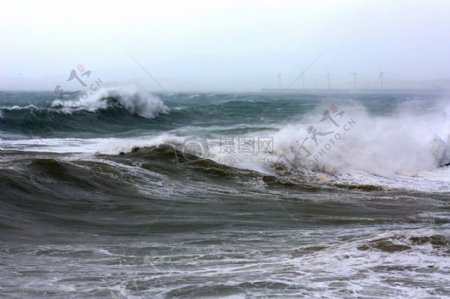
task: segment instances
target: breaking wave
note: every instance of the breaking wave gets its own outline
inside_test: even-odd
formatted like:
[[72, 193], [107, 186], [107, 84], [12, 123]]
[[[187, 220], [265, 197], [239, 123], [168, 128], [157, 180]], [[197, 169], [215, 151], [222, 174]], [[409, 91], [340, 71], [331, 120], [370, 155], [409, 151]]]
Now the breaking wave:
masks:
[[136, 87], [128, 87], [114, 88], [102, 88], [96, 92], [85, 97], [80, 96], [70, 99], [53, 99], [48, 103], [39, 105], [29, 104], [20, 106], [16, 105], [4, 106], [0, 108], [0, 120], [2, 131], [44, 135], [56, 132], [64, 134], [68, 132], [78, 132], [105, 133], [121, 132], [135, 129], [140, 126], [145, 125], [162, 113], [167, 113], [168, 109], [160, 98]]
[[102, 88], [90, 95], [85, 96], [80, 96], [76, 99], [72, 100], [66, 100], [56, 99], [52, 101], [51, 106], [53, 108], [59, 108], [66, 112], [70, 112], [80, 110], [86, 110], [92, 112], [94, 112], [100, 109], [106, 109], [110, 107], [123, 107], [130, 115], [137, 115], [146, 118], [155, 118], [158, 114], [167, 112], [167, 108], [159, 98], [143, 90], [136, 87], [123, 87], [119, 88], [111, 87], [109, 88]]
[[376, 116], [370, 114], [364, 106], [354, 104], [341, 107], [333, 107], [336, 111], [329, 116], [320, 114], [314, 119], [308, 118], [297, 124], [289, 124], [274, 135], [274, 140], [277, 154], [285, 156], [294, 166], [333, 173], [348, 169], [365, 171], [377, 175], [388, 177], [398, 175], [415, 176], [422, 171], [431, 171], [450, 163], [450, 106], [441, 103], [425, 111], [411, 105], [404, 106], [390, 115]]

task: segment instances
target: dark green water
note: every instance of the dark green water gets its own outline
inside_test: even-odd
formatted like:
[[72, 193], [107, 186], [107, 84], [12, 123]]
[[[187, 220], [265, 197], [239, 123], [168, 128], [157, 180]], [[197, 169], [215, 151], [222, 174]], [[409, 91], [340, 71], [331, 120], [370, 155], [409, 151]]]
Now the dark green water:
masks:
[[[206, 94], [164, 94], [152, 97], [137, 91], [90, 98], [88, 102], [71, 99], [59, 104], [52, 100], [52, 93], [0, 92], [0, 298], [256, 298], [402, 298], [406, 297], [441, 298], [450, 297], [450, 170], [443, 165], [449, 162], [450, 107], [446, 98], [414, 95], [386, 95]], [[316, 135], [307, 130], [312, 126]]]

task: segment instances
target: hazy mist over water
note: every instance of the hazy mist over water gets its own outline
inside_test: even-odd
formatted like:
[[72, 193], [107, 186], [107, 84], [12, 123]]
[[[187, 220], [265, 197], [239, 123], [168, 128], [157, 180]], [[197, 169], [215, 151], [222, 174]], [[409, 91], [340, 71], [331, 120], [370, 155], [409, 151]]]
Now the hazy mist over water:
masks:
[[[152, 91], [162, 91], [161, 86], [148, 76], [135, 59], [170, 91], [257, 91], [263, 88], [279, 88], [278, 73], [282, 73], [281, 86], [285, 88], [316, 59], [315, 63], [305, 73], [304, 84], [299, 80], [291, 88], [328, 88], [327, 73], [332, 88], [354, 88], [352, 73], [357, 73], [357, 88], [377, 88], [379, 73], [384, 72], [384, 88], [425, 88], [448, 87], [450, 75], [447, 56], [450, 51], [450, 18], [450, 4], [446, 1], [246, 1], [135, 1], [119, 2], [97, 1], [6, 1], [0, 4], [0, 27], [1, 45], [0, 90], [53, 90], [55, 86], [66, 80], [71, 69], [80, 63], [105, 81], [114, 82], [139, 82]], [[76, 83], [66, 89], [77, 89]]]

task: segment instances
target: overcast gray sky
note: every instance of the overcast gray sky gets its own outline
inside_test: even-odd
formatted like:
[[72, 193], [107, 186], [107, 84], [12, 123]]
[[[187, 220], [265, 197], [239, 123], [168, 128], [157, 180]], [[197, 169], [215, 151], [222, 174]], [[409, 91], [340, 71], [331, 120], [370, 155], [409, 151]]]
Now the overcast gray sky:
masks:
[[[108, 82], [128, 82], [137, 80], [155, 92], [160, 87], [130, 58], [129, 52], [169, 90], [258, 90], [265, 87], [277, 87], [277, 73], [282, 73], [282, 85], [286, 86], [321, 53], [320, 59], [306, 72], [305, 85], [309, 88], [325, 86], [325, 75], [330, 72], [333, 87], [344, 87], [351, 82], [351, 72], [357, 72], [360, 86], [370, 88], [375, 84], [380, 68], [385, 74], [385, 85], [394, 85], [402, 80], [425, 81], [450, 78], [450, 1], [406, 1], [402, 0], [328, 1], [255, 0], [251, 1], [220, 0], [162, 1], [47, 1], [1, 0], [0, 8], [0, 89], [53, 89], [56, 84], [65, 84], [69, 73], [78, 63], [93, 71], [92, 75]], [[300, 81], [294, 87], [301, 87]]]

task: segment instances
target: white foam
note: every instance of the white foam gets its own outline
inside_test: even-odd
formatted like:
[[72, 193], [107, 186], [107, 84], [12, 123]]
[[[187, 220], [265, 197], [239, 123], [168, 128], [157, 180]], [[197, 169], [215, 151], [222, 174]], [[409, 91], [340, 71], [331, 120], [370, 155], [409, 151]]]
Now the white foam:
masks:
[[[298, 149], [298, 142], [302, 142], [307, 138], [304, 145], [311, 155], [306, 158], [307, 152], [303, 149], [301, 153], [306, 161], [311, 160], [316, 163], [304, 163], [304, 166], [316, 167], [335, 170], [348, 169], [356, 169], [383, 176], [405, 175], [410, 176], [416, 175], [421, 171], [428, 171], [436, 169], [439, 165], [450, 162], [450, 112], [435, 111], [426, 114], [398, 112], [391, 116], [375, 117], [368, 114], [363, 106], [341, 107], [345, 113], [342, 119], [336, 120], [341, 122], [341, 127], [337, 127], [326, 121], [321, 122], [322, 113], [316, 113], [315, 121], [309, 118], [302, 123], [287, 126], [275, 135], [276, 148], [278, 153], [293, 157], [292, 148]], [[325, 136], [317, 136], [318, 146], [311, 139], [311, 135], [306, 130], [309, 125], [313, 125], [318, 131], [323, 133], [334, 132]], [[347, 132], [342, 125], [348, 123], [352, 120], [352, 125], [347, 125]], [[342, 135], [341, 139], [334, 138], [336, 133]]]
[[0, 107], [1, 110], [7, 110], [11, 111], [16, 110], [36, 109], [37, 110], [42, 109], [46, 109], [44, 108], [38, 107], [34, 105], [30, 105], [22, 106], [15, 105], [10, 107], [3, 106], [5, 107]]
[[[434, 247], [429, 243], [418, 245], [411, 242], [410, 237], [429, 237], [436, 234], [443, 235], [448, 238], [448, 234], [444, 230], [422, 229], [410, 229], [408, 230], [391, 231], [387, 233], [376, 233], [370, 237], [356, 238], [351, 241], [339, 242], [324, 250], [308, 255], [300, 256], [293, 261], [297, 268], [297, 272], [302, 273], [302, 279], [311, 289], [326, 289], [330, 297], [335, 297], [337, 289], [330, 286], [340, 285], [346, 289], [354, 291], [354, 295], [371, 297], [381, 296], [385, 292], [391, 297], [394, 292], [402, 297], [429, 296], [438, 285], [448, 285], [450, 281], [447, 272], [450, 266], [449, 260], [444, 253], [445, 247]], [[393, 243], [410, 247], [407, 251], [387, 252], [375, 249], [363, 250], [357, 248], [362, 245], [366, 245], [379, 240], [386, 240]], [[405, 285], [395, 283], [395, 281], [412, 280], [425, 286], [418, 294], [418, 289]], [[433, 271], [428, 270], [433, 266]]]
[[143, 89], [137, 86], [118, 86], [116, 87], [107, 87], [101, 88], [91, 94], [83, 94], [74, 100], [66, 100], [56, 99], [51, 103], [52, 108], [59, 108], [62, 112], [70, 113], [75, 110], [85, 110], [93, 112], [97, 111], [99, 109], [106, 109], [111, 103], [112, 98], [114, 103], [115, 101], [127, 110], [130, 114], [148, 118], [153, 118], [161, 113], [166, 113], [168, 109], [161, 100], [160, 98], [147, 92]]
[[84, 156], [89, 156], [97, 154], [116, 155], [122, 152], [130, 152], [135, 147], [146, 147], [157, 146], [163, 144], [182, 144], [185, 138], [167, 134], [160, 134], [162, 135], [133, 137], [127, 138], [93, 138], [89, 139], [71, 138], [56, 138], [34, 139], [10, 140], [3, 140], [2, 145], [4, 149], [9, 149], [25, 151], [60, 153], [81, 154]]

